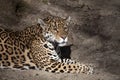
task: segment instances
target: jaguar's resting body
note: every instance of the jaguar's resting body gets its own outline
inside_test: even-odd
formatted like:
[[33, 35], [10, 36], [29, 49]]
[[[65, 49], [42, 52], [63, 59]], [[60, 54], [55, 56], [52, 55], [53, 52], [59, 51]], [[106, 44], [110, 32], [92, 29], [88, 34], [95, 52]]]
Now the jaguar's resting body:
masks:
[[84, 64], [76, 62], [70, 59], [61, 59], [57, 53], [53, 44], [52, 43], [56, 42], [59, 46], [63, 46], [66, 45], [68, 36], [68, 26], [67, 26], [70, 19], [71, 18], [64, 19], [59, 17], [51, 16], [41, 20], [43, 19], [40, 19], [38, 20], [38, 24], [26, 28], [22, 31], [16, 31], [18, 32], [11, 31], [5, 30], [7, 29], [0, 28], [0, 67], [3, 68], [22, 69], [41, 69], [46, 71], [60, 73], [58, 72], [64, 73], [62, 72], [73, 73], [79, 73], [77, 72], [86, 73], [92, 73], [93, 71], [93, 67], [91, 67], [91, 65]]

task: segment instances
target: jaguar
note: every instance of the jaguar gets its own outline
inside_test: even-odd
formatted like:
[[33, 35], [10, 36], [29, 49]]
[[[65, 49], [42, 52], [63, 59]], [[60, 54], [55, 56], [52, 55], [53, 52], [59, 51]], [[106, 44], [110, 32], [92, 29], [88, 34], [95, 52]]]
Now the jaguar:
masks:
[[93, 73], [93, 66], [92, 66], [89, 64], [88, 64], [77, 62], [73, 60], [64, 58], [65, 59], [61, 59], [56, 50], [54, 44], [54, 43], [59, 45], [57, 46], [59, 47], [67, 45], [68, 40], [69, 24], [71, 19], [70, 17], [66, 18], [65, 19], [57, 16], [49, 16], [43, 19], [39, 18], [37, 23], [31, 26], [25, 28], [24, 30], [20, 31], [14, 31], [2, 28], [1, 26], [0, 31], [0, 68], [7, 68], [23, 70], [27, 69], [44, 70], [49, 72], [58, 73], [64, 73], [62, 72], [71, 73], [85, 73], [90, 74], [88, 73]]

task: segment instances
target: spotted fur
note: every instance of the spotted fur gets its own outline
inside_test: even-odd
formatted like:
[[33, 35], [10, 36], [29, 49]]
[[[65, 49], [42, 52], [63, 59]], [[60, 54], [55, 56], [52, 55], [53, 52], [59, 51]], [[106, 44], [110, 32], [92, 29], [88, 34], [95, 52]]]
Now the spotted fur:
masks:
[[[82, 73], [89, 74], [93, 73], [93, 69], [92, 65], [88, 64], [86, 64], [80, 63], [70, 59], [65, 59], [61, 60], [57, 54], [54, 48], [54, 47], [50, 42], [46, 41], [42, 41], [41, 38], [42, 37], [37, 37], [37, 39], [33, 40], [31, 46], [31, 53], [35, 62], [35, 63], [37, 66], [37, 68], [41, 70], [41, 69], [49, 72], [58, 73]], [[47, 48], [44, 47], [46, 44]], [[43, 44], [45, 45], [42, 45]], [[43, 55], [45, 56], [42, 56]]]
[[77, 72], [88, 73], [92, 73], [93, 69], [90, 65], [80, 63], [73, 61], [75, 60], [67, 59], [61, 59], [57, 53], [57, 52], [53, 43], [57, 43], [59, 47], [60, 46], [63, 46], [67, 44], [68, 34], [68, 24], [70, 20], [70, 17], [66, 19], [54, 16], [49, 16], [49, 17], [42, 19], [38, 19], [38, 24], [33, 25], [29, 27], [26, 27], [24, 30], [20, 31], [16, 31], [16, 32], [0, 28], [0, 67], [3, 68], [22, 69], [35, 69], [40, 70], [40, 69], [51, 72], [58, 72], [64, 73], [62, 72], [72, 73]]

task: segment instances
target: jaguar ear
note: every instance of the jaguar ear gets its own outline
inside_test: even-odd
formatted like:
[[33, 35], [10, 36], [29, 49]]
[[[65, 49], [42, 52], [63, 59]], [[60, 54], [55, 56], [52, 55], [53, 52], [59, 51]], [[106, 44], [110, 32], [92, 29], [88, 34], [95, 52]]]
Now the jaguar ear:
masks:
[[70, 15], [69, 17], [68, 17], [65, 19], [66, 21], [67, 26], [70, 22], [71, 20], [71, 19]]
[[38, 22], [43, 29], [45, 29], [47, 24], [42, 20], [43, 19], [38, 18]]

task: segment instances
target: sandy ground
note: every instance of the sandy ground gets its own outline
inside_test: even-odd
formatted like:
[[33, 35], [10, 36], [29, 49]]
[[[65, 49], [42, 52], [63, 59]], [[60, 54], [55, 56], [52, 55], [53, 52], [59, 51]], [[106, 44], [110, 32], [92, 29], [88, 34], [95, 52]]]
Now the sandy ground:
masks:
[[[7, 70], [1, 69], [0, 70], [0, 80], [120, 80], [120, 28], [120, 1], [118, 0], [0, 0], [0, 26], [11, 29], [16, 30], [21, 30], [28, 26], [29, 26], [36, 23], [38, 18], [43, 18], [51, 14], [52, 15], [59, 16], [64, 18], [70, 16], [71, 16], [72, 19], [70, 25], [69, 24], [70, 29], [69, 38], [69, 43], [74, 45], [72, 46], [71, 47], [71, 58], [84, 63], [91, 63], [95, 65], [96, 65], [95, 72], [95, 73], [91, 75], [79, 74], [57, 74], [49, 73], [44, 71], [40, 71], [30, 70], [24, 71], [5, 69]], [[63, 54], [67, 54], [67, 52], [63, 52]]]

